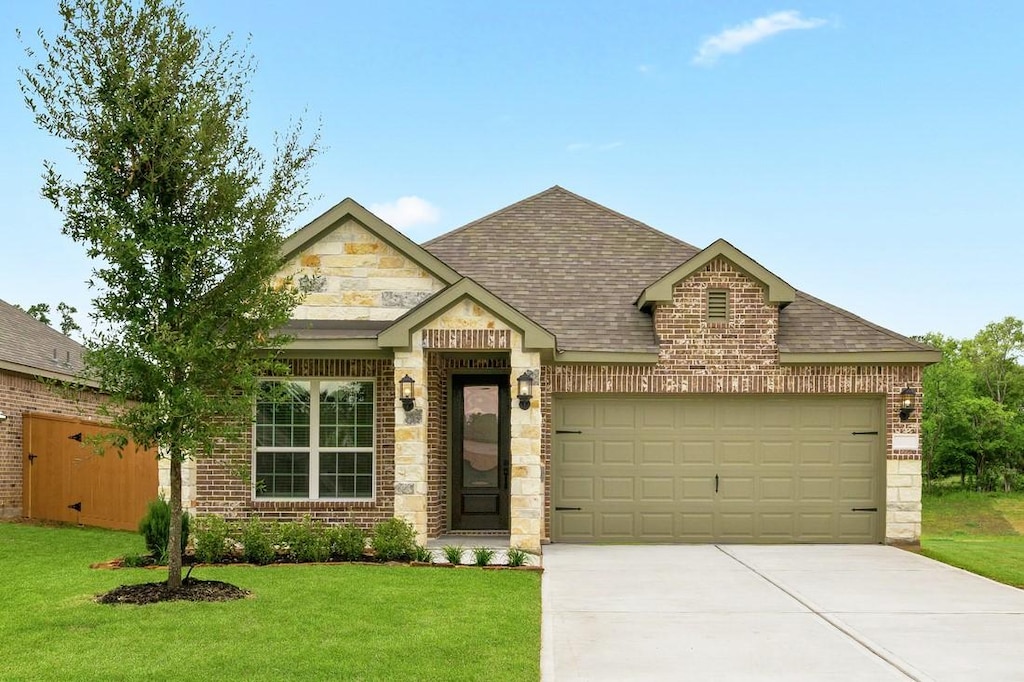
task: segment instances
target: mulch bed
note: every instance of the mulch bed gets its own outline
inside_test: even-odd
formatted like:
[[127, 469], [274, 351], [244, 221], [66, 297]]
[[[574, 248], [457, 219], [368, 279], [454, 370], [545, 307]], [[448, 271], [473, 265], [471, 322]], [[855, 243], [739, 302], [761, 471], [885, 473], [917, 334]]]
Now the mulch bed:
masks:
[[96, 602], [104, 604], [149, 604], [167, 601], [182, 600], [200, 602], [217, 602], [246, 598], [251, 592], [221, 581], [187, 578], [182, 583], [180, 590], [169, 590], [166, 581], [128, 585], [123, 585], [97, 597]]

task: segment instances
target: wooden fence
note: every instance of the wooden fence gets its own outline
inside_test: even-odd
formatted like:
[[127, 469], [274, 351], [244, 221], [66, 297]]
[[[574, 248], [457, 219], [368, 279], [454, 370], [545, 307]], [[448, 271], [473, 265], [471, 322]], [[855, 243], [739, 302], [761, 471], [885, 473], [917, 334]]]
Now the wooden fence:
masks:
[[98, 423], [62, 416], [26, 412], [23, 422], [24, 477], [23, 482], [23, 514], [28, 518], [128, 530], [136, 529], [149, 501], [157, 497], [158, 469], [155, 450], [141, 450], [131, 440], [120, 454], [116, 447], [108, 446], [100, 453], [89, 438], [112, 432], [111, 428]]

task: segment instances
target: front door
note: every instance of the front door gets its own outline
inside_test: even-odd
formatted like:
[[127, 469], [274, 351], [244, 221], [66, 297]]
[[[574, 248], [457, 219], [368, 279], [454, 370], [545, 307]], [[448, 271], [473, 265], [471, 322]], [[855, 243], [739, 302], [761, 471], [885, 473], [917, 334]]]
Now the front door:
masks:
[[453, 375], [453, 396], [451, 416], [453, 501], [452, 530], [509, 530], [510, 427], [510, 393], [508, 377], [499, 375]]

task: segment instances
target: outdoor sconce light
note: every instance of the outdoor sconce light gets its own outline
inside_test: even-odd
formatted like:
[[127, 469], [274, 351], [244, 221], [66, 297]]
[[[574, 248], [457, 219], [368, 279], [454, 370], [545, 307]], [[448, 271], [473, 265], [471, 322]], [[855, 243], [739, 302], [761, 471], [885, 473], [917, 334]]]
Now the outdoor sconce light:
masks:
[[409, 411], [413, 409], [414, 405], [414, 389], [415, 381], [407, 373], [399, 382], [399, 394], [404, 410]]
[[0, 413], [0, 422], [3, 422], [7, 420], [9, 418], [8, 417], [5, 413], [1, 412]]
[[908, 386], [900, 392], [901, 402], [899, 412], [900, 421], [907, 421], [914, 411], [914, 401], [916, 394], [914, 390]]
[[533, 395], [533, 385], [534, 381], [532, 376], [529, 372], [525, 372], [517, 378], [518, 390], [518, 398], [520, 409], [527, 410], [530, 408]]

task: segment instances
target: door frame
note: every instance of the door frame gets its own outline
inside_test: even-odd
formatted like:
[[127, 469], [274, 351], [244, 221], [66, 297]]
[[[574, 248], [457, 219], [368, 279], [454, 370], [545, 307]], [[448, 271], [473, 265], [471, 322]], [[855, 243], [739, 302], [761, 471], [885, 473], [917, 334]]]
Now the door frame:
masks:
[[[448, 469], [447, 492], [448, 496], [447, 515], [447, 525], [449, 531], [495, 530], [510, 531], [511, 445], [511, 369], [456, 369], [448, 374], [447, 389], [448, 411], [445, 427], [448, 441], [447, 456]], [[499, 527], [494, 529], [465, 529], [456, 527], [456, 509], [460, 496], [459, 475], [456, 469], [462, 463], [456, 461], [456, 455], [459, 450], [456, 445], [456, 394], [466, 385], [496, 385], [499, 390], [499, 483], [504, 476], [505, 486], [499, 485]], [[503, 465], [507, 468], [508, 475], [504, 474]]]

